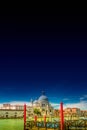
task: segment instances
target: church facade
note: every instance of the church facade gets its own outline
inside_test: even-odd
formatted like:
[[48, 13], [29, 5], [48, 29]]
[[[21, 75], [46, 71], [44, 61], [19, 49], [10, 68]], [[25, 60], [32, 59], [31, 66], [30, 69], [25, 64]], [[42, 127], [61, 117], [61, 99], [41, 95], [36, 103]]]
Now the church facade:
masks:
[[49, 115], [47, 116], [52, 115], [53, 115], [53, 110], [54, 110], [50, 103], [49, 102], [48, 98], [45, 94], [45, 92], [42, 92], [42, 94], [37, 100], [33, 101], [32, 100], [32, 105], [33, 109], [37, 108], [37, 110], [38, 108], [41, 113], [41, 115]]

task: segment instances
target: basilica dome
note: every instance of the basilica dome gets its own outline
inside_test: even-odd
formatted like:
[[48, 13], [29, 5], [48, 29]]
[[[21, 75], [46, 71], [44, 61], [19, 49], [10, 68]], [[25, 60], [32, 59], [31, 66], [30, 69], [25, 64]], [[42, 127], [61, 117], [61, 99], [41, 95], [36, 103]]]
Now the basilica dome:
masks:
[[38, 101], [47, 101], [48, 103], [48, 98], [45, 94], [45, 92], [42, 92], [42, 94], [39, 98]]

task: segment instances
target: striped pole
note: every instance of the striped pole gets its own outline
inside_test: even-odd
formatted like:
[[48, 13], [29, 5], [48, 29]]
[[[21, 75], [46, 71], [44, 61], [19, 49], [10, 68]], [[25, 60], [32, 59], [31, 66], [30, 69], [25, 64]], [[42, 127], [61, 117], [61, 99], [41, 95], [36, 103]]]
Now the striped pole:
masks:
[[26, 104], [24, 104], [24, 130], [25, 130], [26, 120]]
[[60, 122], [61, 130], [64, 130], [64, 121], [63, 108], [63, 103], [61, 101], [60, 106]]

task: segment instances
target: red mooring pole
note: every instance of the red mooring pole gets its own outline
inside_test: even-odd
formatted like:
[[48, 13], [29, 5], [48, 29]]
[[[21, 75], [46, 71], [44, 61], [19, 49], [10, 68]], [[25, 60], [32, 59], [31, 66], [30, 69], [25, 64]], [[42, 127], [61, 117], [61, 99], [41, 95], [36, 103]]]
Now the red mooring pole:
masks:
[[26, 104], [24, 104], [24, 130], [25, 130], [26, 120]]
[[35, 122], [35, 126], [37, 121], [37, 116], [35, 115], [34, 120]]
[[44, 117], [44, 124], [46, 127], [46, 114]]
[[60, 106], [60, 124], [61, 130], [64, 130], [64, 120], [63, 107], [63, 103], [61, 101]]

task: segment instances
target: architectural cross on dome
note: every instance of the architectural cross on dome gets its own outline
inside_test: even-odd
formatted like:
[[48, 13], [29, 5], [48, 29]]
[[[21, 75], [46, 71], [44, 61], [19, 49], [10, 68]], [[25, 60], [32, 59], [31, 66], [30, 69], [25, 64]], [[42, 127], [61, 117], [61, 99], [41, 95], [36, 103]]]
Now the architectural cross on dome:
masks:
[[42, 95], [45, 95], [45, 91], [42, 91]]

